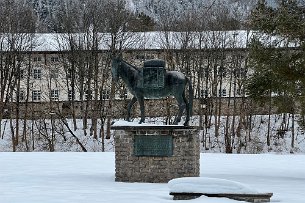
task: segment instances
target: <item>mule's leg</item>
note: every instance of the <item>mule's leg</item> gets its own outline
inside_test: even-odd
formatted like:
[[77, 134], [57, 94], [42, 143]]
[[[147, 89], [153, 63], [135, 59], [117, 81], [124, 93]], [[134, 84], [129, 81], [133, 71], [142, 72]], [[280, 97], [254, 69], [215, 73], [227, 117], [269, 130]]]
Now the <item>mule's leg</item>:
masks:
[[179, 125], [177, 124], [181, 121], [181, 117], [185, 108], [186, 104], [185, 103], [182, 95], [179, 95], [178, 97], [178, 95], [175, 97], [178, 103], [179, 111], [177, 116], [174, 122], [174, 125]]
[[144, 101], [144, 97], [139, 97], [138, 99], [140, 107], [141, 114], [141, 118], [139, 124], [146, 122], [145, 121], [145, 112]]
[[188, 126], [189, 125], [190, 115], [190, 105], [186, 98], [185, 93], [184, 91], [183, 94], [183, 99], [186, 105], [186, 119], [184, 125], [184, 126]]
[[134, 104], [137, 100], [138, 99], [134, 96], [130, 102], [129, 103], [127, 109], [127, 116], [126, 120], [129, 122], [130, 121], [131, 113], [131, 109]]

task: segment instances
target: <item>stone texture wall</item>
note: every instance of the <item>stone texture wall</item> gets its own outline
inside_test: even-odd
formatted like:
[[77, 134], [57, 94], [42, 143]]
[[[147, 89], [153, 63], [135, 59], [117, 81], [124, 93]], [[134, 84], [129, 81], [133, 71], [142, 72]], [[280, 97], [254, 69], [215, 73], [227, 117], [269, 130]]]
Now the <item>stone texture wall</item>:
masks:
[[[182, 177], [194, 177], [199, 176], [199, 162], [200, 156], [198, 130], [182, 127], [181, 129], [166, 129], [166, 125], [161, 129], [155, 129], [152, 127], [147, 128], [144, 129], [140, 127], [134, 127], [127, 129], [121, 129], [127, 127], [121, 127], [115, 128], [115, 180], [121, 182], [142, 182], [161, 183], [165, 183], [172, 179]], [[169, 135], [173, 136], [173, 155], [168, 157], [148, 156], [134, 156], [134, 136], [139, 134], [142, 135], [151, 135], [155, 134], [160, 135]]]

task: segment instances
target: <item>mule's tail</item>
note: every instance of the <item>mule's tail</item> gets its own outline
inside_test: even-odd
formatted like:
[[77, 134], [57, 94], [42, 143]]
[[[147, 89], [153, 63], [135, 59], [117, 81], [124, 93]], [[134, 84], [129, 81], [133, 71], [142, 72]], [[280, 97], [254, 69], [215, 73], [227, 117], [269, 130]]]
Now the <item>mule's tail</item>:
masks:
[[189, 106], [189, 112], [188, 112], [190, 117], [192, 116], [193, 110], [193, 98], [194, 94], [193, 92], [192, 83], [190, 79], [186, 78], [187, 79], [187, 83], [189, 84], [188, 92], [189, 91], [188, 95], [189, 99], [188, 97], [189, 102], [188, 100]]

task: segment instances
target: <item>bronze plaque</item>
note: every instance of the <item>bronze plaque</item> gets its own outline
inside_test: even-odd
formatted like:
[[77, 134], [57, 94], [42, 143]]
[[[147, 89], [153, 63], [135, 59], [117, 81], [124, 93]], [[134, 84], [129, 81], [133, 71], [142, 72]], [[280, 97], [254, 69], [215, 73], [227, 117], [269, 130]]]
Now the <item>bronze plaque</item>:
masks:
[[172, 156], [173, 154], [173, 137], [169, 135], [135, 135], [134, 140], [134, 155], [137, 156]]

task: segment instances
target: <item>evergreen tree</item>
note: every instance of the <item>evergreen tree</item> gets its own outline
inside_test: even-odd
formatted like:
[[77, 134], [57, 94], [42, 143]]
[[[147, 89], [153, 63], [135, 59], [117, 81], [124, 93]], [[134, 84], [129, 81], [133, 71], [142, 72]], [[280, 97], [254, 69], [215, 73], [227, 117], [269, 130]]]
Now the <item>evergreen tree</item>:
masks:
[[256, 100], [265, 103], [271, 99], [270, 96], [272, 96], [272, 104], [276, 106], [280, 112], [285, 112], [292, 113], [296, 112], [296, 104], [305, 104], [304, 100], [305, 86], [305, 9], [305, 5], [296, 0], [278, 0], [276, 6], [268, 6], [265, 0], [260, 0], [251, 14], [250, 23], [253, 29], [258, 31], [252, 41], [250, 48], [250, 54], [249, 58], [250, 64], [254, 71], [248, 82], [248, 93]]

